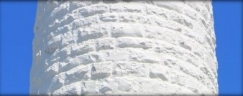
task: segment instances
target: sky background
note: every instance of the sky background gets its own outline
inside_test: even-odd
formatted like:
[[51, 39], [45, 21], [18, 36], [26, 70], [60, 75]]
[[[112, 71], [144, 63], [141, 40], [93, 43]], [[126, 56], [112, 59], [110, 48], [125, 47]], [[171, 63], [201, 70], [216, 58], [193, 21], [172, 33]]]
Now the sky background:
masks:
[[[36, 10], [37, 2], [32, 1], [32, 2], [23, 1], [21, 2], [11, 2], [1, 1], [0, 4], [0, 65], [0, 94], [28, 94], [29, 90], [29, 78], [30, 70], [32, 62], [32, 48], [33, 30], [35, 19]], [[242, 10], [242, 1], [228, 1], [218, 0], [213, 2], [213, 6], [215, 27], [217, 46], [216, 52], [219, 66], [218, 72], [219, 94], [242, 94]]]

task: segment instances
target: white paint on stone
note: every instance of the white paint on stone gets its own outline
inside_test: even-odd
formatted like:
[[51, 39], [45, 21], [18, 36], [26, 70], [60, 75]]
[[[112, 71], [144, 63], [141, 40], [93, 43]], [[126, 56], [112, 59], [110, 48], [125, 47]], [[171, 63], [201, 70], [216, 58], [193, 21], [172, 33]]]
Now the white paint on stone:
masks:
[[180, 95], [187, 94], [218, 94], [217, 73], [217, 60], [215, 54], [215, 36], [214, 31], [212, 6], [211, 1], [199, 1], [195, 2], [182, 0], [178, 1], [142, 0], [96, 0], [72, 1], [51, 0], [47, 1], [39, 1], [38, 6], [34, 31], [35, 35], [33, 42], [33, 63], [31, 71], [30, 94], [66, 95], [69, 94], [123, 94], [176, 94]]

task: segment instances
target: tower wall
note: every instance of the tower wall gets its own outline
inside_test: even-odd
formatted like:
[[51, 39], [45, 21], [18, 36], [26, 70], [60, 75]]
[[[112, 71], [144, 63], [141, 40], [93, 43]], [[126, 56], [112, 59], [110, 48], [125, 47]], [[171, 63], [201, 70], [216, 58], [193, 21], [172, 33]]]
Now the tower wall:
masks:
[[127, 0], [119, 1], [115, 0], [71, 1], [56, 1], [51, 0], [47, 1], [39, 1], [38, 6], [34, 31], [35, 35], [33, 42], [33, 62], [31, 71], [30, 94], [124, 94], [218, 94], [217, 73], [217, 61], [215, 55], [215, 36], [214, 31], [212, 6], [211, 1], [182, 1], [144, 0], [137, 1]]

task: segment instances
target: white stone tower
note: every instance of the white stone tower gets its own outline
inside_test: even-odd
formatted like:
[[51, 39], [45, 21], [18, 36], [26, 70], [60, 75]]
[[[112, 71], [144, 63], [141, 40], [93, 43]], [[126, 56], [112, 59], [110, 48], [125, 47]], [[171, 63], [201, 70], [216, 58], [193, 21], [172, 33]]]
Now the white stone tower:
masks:
[[206, 94], [214, 95], [218, 94], [217, 73], [217, 61], [215, 53], [215, 38], [212, 7], [211, 1], [206, 0], [194, 1], [186, 1], [182, 0], [178, 1], [148, 0], [85, 0], [79, 1], [57, 0], [50, 0], [48, 1], [42, 1], [38, 2], [38, 6], [34, 31], [35, 36], [33, 42], [33, 63], [31, 71], [30, 94], [43, 94], [54, 95], [63, 94], [61, 95], [74, 94], [82, 95], [89, 94], [118, 94], [122, 95], [129, 94], [161, 94], [170, 95], [175, 94], [179, 95], [192, 94]]

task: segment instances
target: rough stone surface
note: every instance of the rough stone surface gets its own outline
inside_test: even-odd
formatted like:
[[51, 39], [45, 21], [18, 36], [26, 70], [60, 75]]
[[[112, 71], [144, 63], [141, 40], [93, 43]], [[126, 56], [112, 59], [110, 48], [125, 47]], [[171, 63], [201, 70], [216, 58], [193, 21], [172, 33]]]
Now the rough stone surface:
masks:
[[148, 0], [88, 0], [76, 1], [50, 0], [48, 1], [42, 1], [38, 2], [38, 6], [34, 31], [35, 35], [33, 42], [33, 63], [31, 71], [30, 94], [66, 95], [96, 94], [119, 94], [123, 95], [130, 94], [168, 94], [172, 95], [193, 94], [218, 94], [217, 73], [217, 60], [215, 56], [215, 39], [211, 1], [199, 1], [195, 2], [182, 0], [178, 1]]

